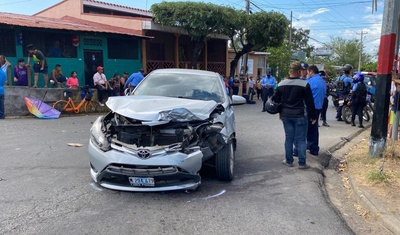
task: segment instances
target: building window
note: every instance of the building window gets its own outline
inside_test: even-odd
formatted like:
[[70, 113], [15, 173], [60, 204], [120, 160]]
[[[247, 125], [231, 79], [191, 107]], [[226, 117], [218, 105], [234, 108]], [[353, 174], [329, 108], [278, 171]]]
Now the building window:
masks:
[[39, 50], [47, 57], [52, 58], [58, 58], [62, 57], [67, 58], [77, 58], [77, 48], [73, 44], [73, 34], [64, 33], [56, 32], [58, 33], [51, 32], [29, 31], [23, 31], [23, 37], [24, 55], [28, 57], [28, 52], [25, 47], [29, 44], [32, 44]]
[[137, 39], [131, 38], [115, 38], [111, 37], [109, 38], [108, 39], [108, 58], [111, 59], [127, 59], [136, 60], [139, 58], [138, 55], [138, 50], [139, 44]]
[[16, 42], [15, 31], [11, 29], [0, 29], [0, 54], [5, 56], [14, 57], [16, 56]]
[[102, 39], [94, 38], [84, 38], [84, 45], [87, 46], [91, 46], [102, 47]]
[[265, 57], [260, 56], [259, 58], [258, 56], [258, 68], [265, 68]]

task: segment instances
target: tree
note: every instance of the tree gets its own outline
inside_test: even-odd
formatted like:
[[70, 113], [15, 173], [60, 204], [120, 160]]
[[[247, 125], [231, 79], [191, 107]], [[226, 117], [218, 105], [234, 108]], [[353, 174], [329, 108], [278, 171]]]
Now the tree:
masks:
[[292, 31], [292, 35], [291, 48], [292, 50], [303, 51], [305, 52], [307, 57], [311, 57], [311, 53], [314, 49], [314, 47], [308, 44], [309, 39], [309, 35], [310, 31], [309, 29], [305, 30], [304, 31], [301, 27], [300, 29], [293, 28]]
[[361, 68], [362, 71], [375, 72], [377, 72], [377, 68], [378, 64], [377, 62], [371, 62], [369, 63], [363, 64]]
[[163, 2], [161, 3], [152, 5], [151, 10], [154, 16], [153, 21], [166, 26], [174, 26], [179, 27], [187, 31], [195, 45], [191, 60], [191, 64], [192, 68], [196, 68], [198, 58], [204, 45], [205, 40], [213, 34], [220, 34], [229, 19], [226, 16], [230, 11], [229, 16], [234, 11], [233, 9], [209, 3], [195, 2]]
[[264, 51], [270, 47], [279, 47], [282, 43], [286, 35], [287, 29], [289, 22], [283, 14], [275, 12], [258, 12], [250, 15], [243, 11], [229, 11], [227, 13], [230, 20], [224, 28], [224, 34], [230, 38], [232, 42], [239, 41], [241, 46], [237, 48], [236, 43], [232, 43], [235, 53], [235, 57], [230, 63], [230, 76], [233, 77], [239, 60], [243, 55], [254, 50], [259, 50]]
[[279, 80], [283, 78], [288, 75], [290, 61], [291, 57], [291, 53], [288, 46], [288, 41], [287, 41], [278, 47], [268, 48], [268, 52], [272, 53], [268, 56], [268, 61], [269, 65], [273, 68], [273, 70], [279, 72], [276, 75], [278, 79]]
[[310, 30], [306, 30], [293, 28], [292, 31], [292, 40], [289, 46], [289, 36], [290, 30], [287, 31], [286, 39], [282, 45], [278, 47], [272, 47], [267, 50], [271, 53], [268, 57], [268, 62], [271, 67], [274, 70], [278, 72], [277, 77], [282, 78], [288, 75], [290, 62], [292, 58], [293, 51], [301, 51], [305, 52], [307, 57], [310, 57], [312, 52], [314, 48], [308, 44]]
[[[347, 40], [340, 37], [332, 37], [330, 43], [329, 41], [328, 46], [333, 48], [333, 55], [329, 59], [331, 63], [338, 65], [351, 64], [355, 70], [357, 69], [359, 61], [359, 55], [361, 44], [359, 40], [355, 39], [351, 39]], [[371, 55], [364, 53], [362, 55], [362, 64], [367, 64], [371, 62]]]

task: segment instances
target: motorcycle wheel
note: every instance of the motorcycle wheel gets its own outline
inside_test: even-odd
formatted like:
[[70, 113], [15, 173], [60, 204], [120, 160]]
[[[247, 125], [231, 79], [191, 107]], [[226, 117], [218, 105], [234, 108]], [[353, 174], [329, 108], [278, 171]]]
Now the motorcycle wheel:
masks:
[[368, 108], [364, 107], [363, 112], [363, 120], [367, 122], [371, 121], [370, 120], [370, 116]]
[[342, 108], [342, 119], [346, 122], [344, 123], [350, 124], [351, 122], [351, 118], [352, 114], [351, 107], [350, 107], [346, 105], [345, 104]]

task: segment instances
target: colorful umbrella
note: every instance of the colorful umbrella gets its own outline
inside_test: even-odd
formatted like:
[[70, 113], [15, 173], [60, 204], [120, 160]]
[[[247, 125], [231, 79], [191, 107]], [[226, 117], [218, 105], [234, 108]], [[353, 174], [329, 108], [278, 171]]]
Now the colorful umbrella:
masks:
[[38, 99], [33, 98], [25, 97], [25, 102], [29, 112], [36, 116], [36, 117], [44, 119], [55, 119], [59, 118], [60, 114], [59, 110], [53, 109], [53, 108], [42, 101]]

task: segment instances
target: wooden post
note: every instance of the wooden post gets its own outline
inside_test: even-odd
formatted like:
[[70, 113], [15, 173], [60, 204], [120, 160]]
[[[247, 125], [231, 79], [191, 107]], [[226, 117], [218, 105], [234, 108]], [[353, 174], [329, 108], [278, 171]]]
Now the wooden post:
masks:
[[180, 34], [174, 34], [175, 38], [174, 45], [174, 54], [175, 68], [179, 68], [179, 61], [180, 63], [179, 58], [180, 60], [179, 55], [179, 40]]
[[204, 70], [207, 71], [208, 69], [208, 40], [205, 41], [204, 50]]
[[142, 67], [144, 71], [145, 75], [146, 74], [148, 73], [147, 68], [147, 43], [146, 39], [142, 39]]

